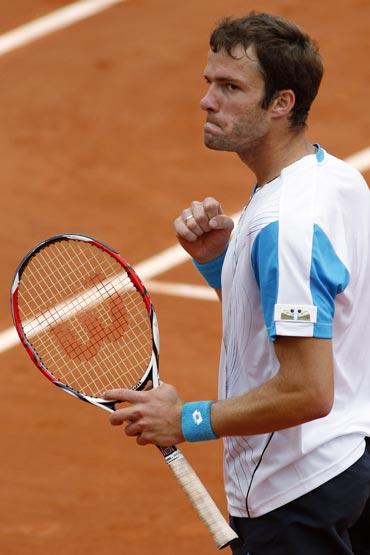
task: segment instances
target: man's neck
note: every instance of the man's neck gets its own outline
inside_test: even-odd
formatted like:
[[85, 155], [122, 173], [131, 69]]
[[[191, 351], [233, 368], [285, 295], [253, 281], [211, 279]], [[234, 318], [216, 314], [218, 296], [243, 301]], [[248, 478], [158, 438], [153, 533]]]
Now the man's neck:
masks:
[[305, 137], [304, 133], [299, 134], [288, 134], [279, 138], [279, 141], [274, 140], [270, 135], [266, 136], [260, 143], [247, 151], [248, 152], [238, 153], [241, 160], [256, 174], [257, 183], [260, 187], [279, 176], [283, 169], [302, 158], [315, 152], [315, 148]]

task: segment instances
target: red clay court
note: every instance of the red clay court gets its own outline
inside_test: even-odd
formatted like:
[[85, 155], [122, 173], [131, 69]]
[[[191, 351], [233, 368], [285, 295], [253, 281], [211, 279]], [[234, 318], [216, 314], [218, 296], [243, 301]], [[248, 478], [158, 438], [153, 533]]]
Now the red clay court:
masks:
[[[225, 211], [233, 214], [242, 208], [253, 185], [253, 178], [234, 155], [207, 151], [202, 143], [203, 116], [198, 103], [205, 89], [202, 73], [206, 60], [209, 32], [222, 15], [241, 15], [253, 8], [292, 18], [318, 40], [327, 72], [311, 115], [309, 137], [337, 156], [347, 158], [369, 148], [369, 37], [370, 3], [366, 0], [321, 1], [265, 0], [252, 4], [243, 0], [189, 0], [183, 3], [170, 0], [128, 0], [0, 56], [1, 247], [2, 253], [0, 329], [2, 450], [1, 455], [0, 554], [5, 555], [97, 555], [115, 553], [131, 555], [216, 554], [212, 539], [176, 483], [157, 450], [149, 446], [141, 448], [110, 426], [104, 413], [61, 394], [38, 373], [20, 345], [7, 348], [4, 337], [12, 325], [9, 306], [9, 288], [16, 265], [27, 250], [42, 239], [61, 232], [78, 232], [91, 235], [113, 246], [134, 265], [149, 261], [154, 299], [161, 331], [161, 374], [164, 381], [175, 383], [185, 400], [216, 398], [220, 331], [220, 314], [217, 302], [205, 296], [204, 288], [187, 291], [181, 284], [204, 285], [189, 262], [172, 261], [162, 268], [153, 257], [176, 244], [172, 221], [191, 200], [211, 195], [221, 200]], [[222, 478], [221, 442], [183, 446], [183, 450], [223, 511], [225, 507]], [[61, 0], [1, 0], [0, 40], [5, 33], [72, 3]], [[366, 179], [370, 179], [370, 162], [367, 150], [359, 163]]]

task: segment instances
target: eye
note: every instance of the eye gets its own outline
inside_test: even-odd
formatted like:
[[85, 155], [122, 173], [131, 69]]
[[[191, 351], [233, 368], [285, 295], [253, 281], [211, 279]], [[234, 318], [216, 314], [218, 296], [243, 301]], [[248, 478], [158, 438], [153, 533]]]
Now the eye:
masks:
[[231, 82], [228, 82], [224, 84], [225, 89], [229, 92], [234, 92], [239, 90], [239, 87], [235, 84]]

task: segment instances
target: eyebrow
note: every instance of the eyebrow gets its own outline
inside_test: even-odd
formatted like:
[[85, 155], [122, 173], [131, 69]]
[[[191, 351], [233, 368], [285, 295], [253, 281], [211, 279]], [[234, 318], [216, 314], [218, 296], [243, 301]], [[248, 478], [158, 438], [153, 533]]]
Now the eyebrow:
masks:
[[[213, 80], [219, 83], [231, 82], [240, 85], [246, 85], [246, 83], [240, 79], [236, 77], [232, 76], [228, 76], [227, 74], [219, 74], [221, 75], [216, 75]], [[209, 82], [212, 80], [208, 75], [204, 72], [203, 76], [206, 81]]]

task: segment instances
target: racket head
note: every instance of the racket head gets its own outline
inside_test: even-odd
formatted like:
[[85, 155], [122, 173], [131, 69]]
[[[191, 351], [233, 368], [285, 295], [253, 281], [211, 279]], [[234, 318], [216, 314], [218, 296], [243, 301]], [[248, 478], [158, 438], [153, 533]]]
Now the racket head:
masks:
[[19, 265], [14, 276], [11, 289], [11, 305], [13, 321], [21, 341], [33, 362], [50, 381], [72, 395], [108, 410], [114, 410], [115, 402], [102, 400], [101, 395], [107, 389], [121, 388], [142, 389], [150, 379], [157, 386], [158, 379], [159, 331], [155, 311], [148, 292], [139, 278], [128, 262], [109, 246], [89, 236], [78, 234], [60, 234], [44, 240], [28, 252]]

